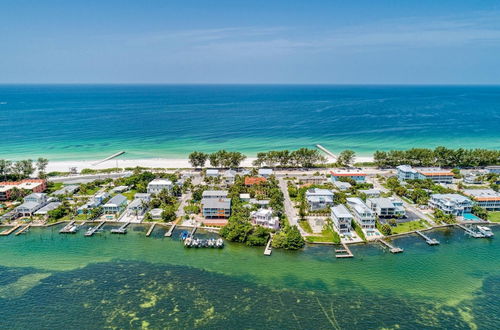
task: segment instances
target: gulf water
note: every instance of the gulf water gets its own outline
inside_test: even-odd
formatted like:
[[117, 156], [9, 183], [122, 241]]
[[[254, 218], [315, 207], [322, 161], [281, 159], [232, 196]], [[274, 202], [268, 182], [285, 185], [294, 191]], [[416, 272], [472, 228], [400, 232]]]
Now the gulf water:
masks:
[[400, 149], [437, 146], [500, 149], [500, 86], [308, 86], [286, 85], [26, 85], [1, 85], [0, 90], [0, 157], [14, 159], [43, 156], [51, 160], [84, 159], [99, 159], [121, 150], [126, 151], [125, 158], [184, 158], [193, 150], [210, 152], [223, 148], [242, 152], [250, 156], [272, 149], [311, 147], [318, 143], [336, 152], [346, 149], [353, 149], [360, 155], [370, 156], [375, 150]]
[[[500, 259], [498, 239], [476, 239], [466, 236], [460, 229], [440, 229], [427, 234], [441, 242], [440, 246], [429, 246], [417, 235], [394, 240], [394, 244], [405, 249], [403, 253], [394, 255], [378, 244], [353, 246], [354, 259], [336, 259], [333, 246], [309, 246], [300, 251], [273, 250], [271, 257], [263, 256], [263, 247], [252, 248], [236, 243], [227, 243], [225, 249], [185, 249], [179, 239], [179, 230], [170, 238], [164, 238], [165, 229], [157, 226], [151, 237], [145, 237], [147, 226], [132, 225], [127, 235], [110, 235], [111, 225], [105, 225], [103, 233], [84, 238], [82, 231], [74, 235], [58, 234], [60, 227], [32, 228], [25, 235], [0, 237], [0, 304], [2, 308], [1, 329], [46, 328], [92, 329], [105, 327], [114, 328], [175, 328], [239, 329], [244, 328], [289, 329], [500, 329]], [[496, 236], [500, 236], [500, 227], [492, 227]]]

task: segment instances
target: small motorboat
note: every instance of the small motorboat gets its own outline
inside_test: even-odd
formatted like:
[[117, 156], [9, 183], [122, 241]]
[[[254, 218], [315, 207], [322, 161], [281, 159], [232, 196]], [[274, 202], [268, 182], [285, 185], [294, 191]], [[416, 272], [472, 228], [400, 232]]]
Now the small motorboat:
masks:
[[478, 224], [477, 229], [486, 237], [493, 237], [494, 235], [494, 234], [491, 229], [491, 228], [484, 226], [479, 226]]

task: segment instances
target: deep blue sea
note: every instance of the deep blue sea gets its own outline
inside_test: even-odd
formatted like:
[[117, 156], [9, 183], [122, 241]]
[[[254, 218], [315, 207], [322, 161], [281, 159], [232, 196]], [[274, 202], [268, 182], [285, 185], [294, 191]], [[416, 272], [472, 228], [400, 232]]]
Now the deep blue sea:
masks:
[[370, 155], [376, 150], [403, 149], [414, 147], [434, 147], [440, 145], [452, 147], [500, 149], [500, 86], [333, 86], [261, 85], [11, 85], [2, 85], [0, 89], [0, 158], [16, 159], [43, 156], [53, 160], [80, 159], [99, 159], [121, 150], [126, 151], [125, 158], [184, 158], [193, 150], [210, 152], [223, 148], [244, 153], [251, 156], [260, 151], [275, 149], [311, 147], [318, 143], [336, 152], [346, 149], [353, 149], [360, 155]]

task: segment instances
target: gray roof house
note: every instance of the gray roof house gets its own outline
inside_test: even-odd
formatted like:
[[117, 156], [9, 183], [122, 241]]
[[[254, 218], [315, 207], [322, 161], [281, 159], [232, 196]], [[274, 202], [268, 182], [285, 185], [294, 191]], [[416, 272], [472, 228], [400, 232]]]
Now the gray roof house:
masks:
[[205, 198], [201, 200], [203, 216], [206, 218], [229, 218], [231, 211], [231, 198]]
[[103, 206], [103, 212], [109, 214], [115, 214], [120, 212], [126, 207], [127, 203], [127, 199], [124, 195], [119, 194], [117, 195], [116, 195], [112, 198], [104, 205]]

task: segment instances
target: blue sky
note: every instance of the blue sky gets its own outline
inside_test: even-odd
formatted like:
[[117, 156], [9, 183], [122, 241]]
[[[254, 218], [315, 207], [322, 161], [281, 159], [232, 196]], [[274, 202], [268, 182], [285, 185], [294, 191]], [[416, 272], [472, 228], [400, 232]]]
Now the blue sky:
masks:
[[0, 0], [0, 83], [281, 83], [370, 84], [500, 84], [500, 1], [426, 0], [413, 1], [357, 0], [259, 1], [225, 1], [153, 1], [105, 1], [50, 1]]

